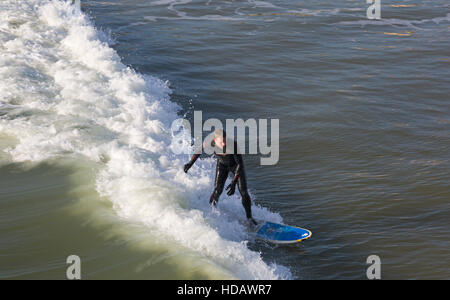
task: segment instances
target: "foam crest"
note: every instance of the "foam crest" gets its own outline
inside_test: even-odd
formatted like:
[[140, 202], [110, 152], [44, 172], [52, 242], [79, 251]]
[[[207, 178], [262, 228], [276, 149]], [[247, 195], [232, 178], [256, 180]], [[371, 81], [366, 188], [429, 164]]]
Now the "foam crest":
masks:
[[[141, 75], [124, 65], [117, 54], [108, 44], [108, 37], [96, 29], [88, 18], [65, 1], [32, 0], [23, 3], [7, 0], [1, 2], [0, 34], [1, 56], [0, 63], [0, 132], [16, 138], [18, 143], [5, 149], [13, 161], [20, 162], [72, 157], [96, 162], [99, 166], [96, 182], [97, 192], [110, 200], [117, 215], [130, 221], [145, 224], [150, 232], [161, 239], [190, 249], [240, 279], [266, 279], [291, 278], [291, 272], [283, 266], [266, 264], [258, 253], [247, 249], [247, 230], [237, 219], [246, 218], [239, 197], [235, 196], [222, 201], [219, 210], [213, 210], [207, 204], [214, 176], [213, 159], [200, 160], [187, 176], [181, 169], [188, 156], [174, 154], [170, 126], [180, 108], [170, 100], [171, 91], [167, 83], [154, 77]], [[281, 217], [263, 208], [254, 206], [255, 217], [281, 222]]]

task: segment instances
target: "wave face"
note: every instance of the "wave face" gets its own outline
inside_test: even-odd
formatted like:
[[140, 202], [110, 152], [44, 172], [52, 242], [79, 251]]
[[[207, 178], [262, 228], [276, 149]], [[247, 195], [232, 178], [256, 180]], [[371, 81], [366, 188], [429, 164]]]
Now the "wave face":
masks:
[[[238, 196], [221, 201], [219, 210], [210, 209], [207, 200], [213, 184], [214, 160], [206, 159], [198, 162], [187, 176], [181, 169], [189, 156], [174, 154], [170, 126], [173, 120], [178, 118], [179, 106], [170, 101], [171, 91], [167, 83], [151, 76], [139, 74], [122, 63], [120, 58], [112, 48], [109, 36], [96, 29], [90, 19], [67, 2], [42, 0], [17, 1], [7, 0], [0, 3], [0, 133], [16, 138], [17, 143], [5, 149], [13, 162], [42, 162], [50, 159], [71, 158], [95, 163], [95, 185], [98, 193], [112, 202], [114, 211], [118, 218], [142, 225], [154, 236], [161, 240], [193, 251], [234, 278], [247, 279], [291, 279], [291, 273], [287, 267], [264, 262], [259, 253], [249, 250], [246, 242], [249, 238], [244, 226], [237, 220], [245, 215]], [[259, 206], [253, 206], [255, 217], [281, 222], [281, 216]], [[181, 145], [188, 148], [191, 142], [187, 140]]]

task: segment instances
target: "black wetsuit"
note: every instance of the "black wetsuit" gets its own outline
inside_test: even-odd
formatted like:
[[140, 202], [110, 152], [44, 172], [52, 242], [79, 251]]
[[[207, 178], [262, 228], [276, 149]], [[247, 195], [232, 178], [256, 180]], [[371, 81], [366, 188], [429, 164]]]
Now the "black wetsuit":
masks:
[[[247, 188], [247, 184], [242, 155], [237, 153], [237, 144], [235, 140], [234, 145], [234, 154], [228, 154], [222, 155], [215, 153], [217, 161], [214, 190], [210, 198], [210, 203], [216, 205], [223, 191], [225, 183], [229, 173], [232, 172], [234, 175], [231, 188], [234, 194], [234, 184], [237, 184], [240, 193], [242, 197], [242, 203], [248, 219], [252, 219], [251, 204], [251, 200]], [[193, 165], [200, 155], [201, 154], [194, 154], [190, 162], [188, 163], [189, 167]], [[212, 144], [213, 148], [214, 144]], [[226, 150], [224, 150], [225, 154]]]

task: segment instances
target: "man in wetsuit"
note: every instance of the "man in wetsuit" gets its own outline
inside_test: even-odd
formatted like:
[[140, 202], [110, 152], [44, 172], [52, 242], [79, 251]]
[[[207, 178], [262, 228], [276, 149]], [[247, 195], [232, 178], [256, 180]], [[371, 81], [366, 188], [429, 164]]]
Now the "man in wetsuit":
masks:
[[[217, 205], [219, 198], [223, 191], [224, 185], [228, 176], [229, 172], [233, 173], [234, 177], [231, 183], [226, 187], [227, 195], [231, 196], [235, 193], [236, 183], [242, 198], [242, 203], [246, 213], [247, 218], [251, 225], [257, 225], [257, 222], [252, 218], [251, 205], [251, 200], [247, 189], [247, 185], [243, 162], [242, 155], [238, 154], [236, 141], [232, 141], [233, 143], [234, 151], [230, 151], [228, 155], [226, 150], [227, 144], [225, 131], [221, 130], [216, 130], [214, 133], [214, 139], [212, 142], [211, 146], [222, 151], [214, 151], [217, 161], [215, 180], [214, 190], [210, 198], [210, 204]], [[184, 165], [184, 172], [188, 172], [200, 155], [201, 154], [194, 154], [191, 159], [190, 162]]]

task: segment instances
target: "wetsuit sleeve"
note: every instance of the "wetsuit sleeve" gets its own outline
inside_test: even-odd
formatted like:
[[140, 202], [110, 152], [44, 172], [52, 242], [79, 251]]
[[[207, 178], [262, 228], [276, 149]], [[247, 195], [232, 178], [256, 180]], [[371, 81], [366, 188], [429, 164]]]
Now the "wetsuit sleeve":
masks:
[[[188, 166], [192, 166], [201, 155], [202, 154], [196, 154], [194, 153], [192, 157], [191, 158], [191, 159], [188, 164], [190, 165]], [[215, 144], [213, 140], [211, 143], [211, 147], [215, 147]], [[204, 149], [205, 147], [206, 149], [206, 145], [204, 141], [202, 145]]]
[[198, 158], [201, 155], [199, 154], [194, 154], [191, 159], [188, 163], [184, 165], [183, 169], [186, 174]]
[[191, 167], [200, 156], [200, 154], [193, 154], [193, 155], [190, 161], [189, 160], [189, 165], [191, 165]]

